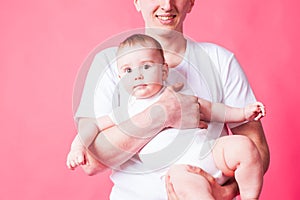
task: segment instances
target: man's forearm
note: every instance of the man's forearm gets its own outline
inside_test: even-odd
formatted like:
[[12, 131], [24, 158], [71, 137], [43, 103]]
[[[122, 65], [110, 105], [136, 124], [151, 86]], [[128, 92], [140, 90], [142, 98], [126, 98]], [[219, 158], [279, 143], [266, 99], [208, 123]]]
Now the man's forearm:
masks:
[[163, 107], [153, 105], [148, 108], [144, 111], [121, 123], [117, 126], [113, 126], [100, 132], [89, 149], [93, 154], [93, 156], [99, 160], [100, 162], [109, 167], [114, 168], [120, 165], [128, 160], [135, 154], [165, 127], [166, 116], [164, 115], [165, 111], [161, 108]]
[[[98, 121], [100, 132], [96, 137], [93, 143], [90, 145], [89, 150], [98, 161], [109, 167], [117, 167], [127, 161], [163, 129], [167, 127], [172, 127], [182, 129], [186, 128], [207, 127], [206, 123], [199, 121], [200, 116], [198, 100], [195, 96], [183, 95], [176, 92], [181, 89], [183, 85], [181, 84], [173, 86], [167, 87], [158, 101], [140, 113], [127, 120], [109, 128], [101, 127], [102, 123]], [[115, 113], [115, 116], [120, 117], [124, 116], [117, 113]]]

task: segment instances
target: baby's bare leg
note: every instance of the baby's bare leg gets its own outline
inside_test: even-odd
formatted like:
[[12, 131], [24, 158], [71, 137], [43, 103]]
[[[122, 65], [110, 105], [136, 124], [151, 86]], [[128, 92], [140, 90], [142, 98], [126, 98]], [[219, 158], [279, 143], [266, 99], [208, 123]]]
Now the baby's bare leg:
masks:
[[209, 200], [213, 200], [212, 192], [211, 187], [209, 183], [205, 177], [189, 172], [186, 165], [172, 165], [167, 174], [169, 177], [172, 184], [175, 192], [177, 196], [180, 200], [197, 200], [202, 199]]
[[218, 139], [216, 144], [213, 150], [213, 155], [215, 162], [216, 166], [227, 176], [234, 176], [239, 186], [241, 198], [243, 200], [258, 199], [260, 194], [263, 182], [263, 168], [261, 158], [259, 153], [255, 145], [248, 137], [244, 136], [236, 135], [230, 136], [225, 136]]

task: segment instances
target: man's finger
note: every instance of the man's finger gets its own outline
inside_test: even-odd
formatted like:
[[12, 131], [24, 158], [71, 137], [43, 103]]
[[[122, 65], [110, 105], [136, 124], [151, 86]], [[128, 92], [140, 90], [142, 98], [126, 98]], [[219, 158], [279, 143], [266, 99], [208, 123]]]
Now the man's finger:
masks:
[[199, 124], [199, 128], [203, 129], [207, 129], [208, 128], [208, 124], [204, 121], [201, 121], [200, 119]]
[[210, 183], [214, 183], [215, 182], [215, 178], [200, 168], [195, 166], [187, 165], [187, 170], [192, 173], [200, 175], [206, 178]]
[[168, 198], [168, 200], [178, 200], [178, 196], [177, 198], [173, 185], [170, 180], [170, 176], [167, 175], [165, 180], [167, 192]]

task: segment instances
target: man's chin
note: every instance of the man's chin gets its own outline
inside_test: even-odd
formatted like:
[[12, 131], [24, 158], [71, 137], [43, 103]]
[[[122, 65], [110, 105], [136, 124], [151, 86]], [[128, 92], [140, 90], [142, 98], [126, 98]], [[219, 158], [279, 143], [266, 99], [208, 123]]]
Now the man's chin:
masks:
[[181, 34], [180, 32], [176, 31], [174, 27], [172, 26], [165, 26], [161, 25], [163, 26], [159, 26], [152, 28], [154, 27], [150, 28], [147, 28], [146, 32], [151, 35], [157, 35], [163, 37], [168, 37], [173, 36], [177, 34]]

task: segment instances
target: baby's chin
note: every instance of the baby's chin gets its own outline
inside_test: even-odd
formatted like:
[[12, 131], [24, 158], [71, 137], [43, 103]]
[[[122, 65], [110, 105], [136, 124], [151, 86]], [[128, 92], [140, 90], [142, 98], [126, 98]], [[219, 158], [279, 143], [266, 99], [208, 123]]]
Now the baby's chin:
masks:
[[150, 98], [156, 94], [143, 93], [139, 92], [135, 92], [131, 95], [138, 99], [145, 99]]
[[138, 99], [146, 99], [151, 97], [155, 95], [155, 93], [156, 95], [158, 91], [149, 91], [148, 89], [144, 88], [145, 89], [138, 88], [136, 89], [132, 92], [132, 96], [136, 97]]
[[146, 86], [144, 87], [139, 87], [135, 88], [132, 92], [132, 96], [133, 96], [139, 99], [143, 99], [150, 98], [154, 96], [160, 91], [161, 87], [157, 87], [153, 88], [153, 87]]

